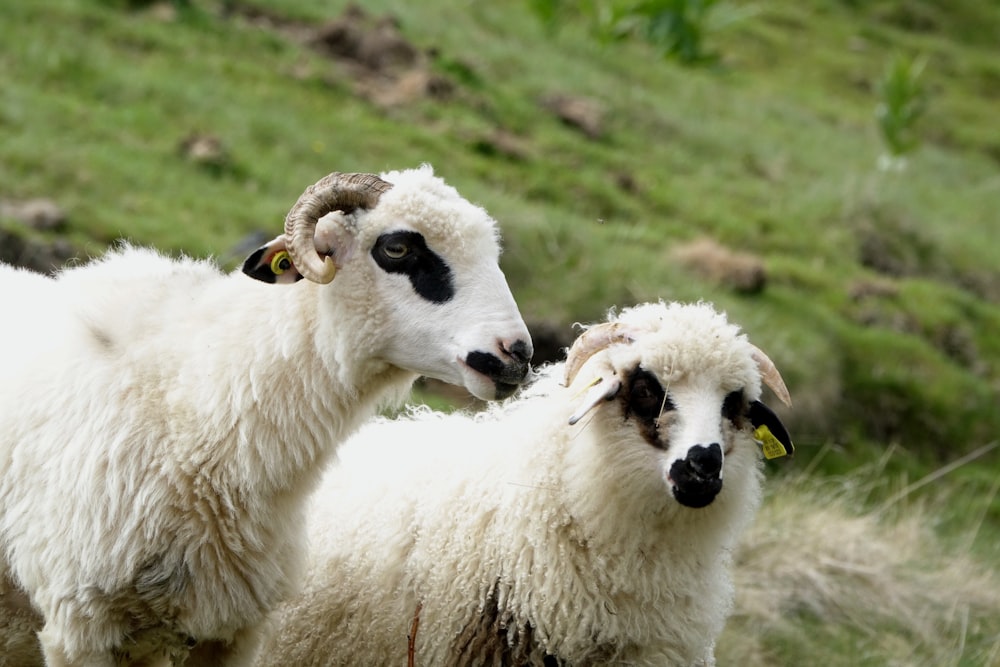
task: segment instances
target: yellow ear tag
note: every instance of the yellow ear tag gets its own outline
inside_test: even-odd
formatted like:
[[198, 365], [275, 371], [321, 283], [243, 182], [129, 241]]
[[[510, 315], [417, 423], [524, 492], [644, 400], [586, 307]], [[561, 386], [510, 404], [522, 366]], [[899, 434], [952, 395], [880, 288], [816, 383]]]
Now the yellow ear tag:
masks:
[[292, 264], [289, 255], [287, 251], [281, 250], [274, 254], [270, 262], [270, 270], [276, 275], [280, 275], [292, 267]]
[[784, 445], [774, 436], [766, 425], [761, 425], [753, 432], [753, 436], [762, 447], [765, 458], [769, 460], [786, 456], [788, 453]]

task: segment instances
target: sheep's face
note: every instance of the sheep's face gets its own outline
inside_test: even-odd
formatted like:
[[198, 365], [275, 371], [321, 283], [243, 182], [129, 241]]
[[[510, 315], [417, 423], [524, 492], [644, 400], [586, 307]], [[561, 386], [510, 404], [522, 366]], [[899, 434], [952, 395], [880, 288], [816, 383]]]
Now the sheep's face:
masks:
[[655, 460], [656, 473], [680, 504], [694, 509], [710, 505], [722, 490], [729, 458], [739, 462], [736, 469], [744, 468], [758, 458], [753, 432], [763, 425], [791, 451], [791, 442], [779, 419], [760, 400], [761, 378], [751, 345], [723, 317], [701, 305], [667, 311], [661, 304], [661, 314], [632, 328], [634, 342], [614, 344], [591, 357], [579, 372], [571, 389], [582, 386], [586, 393], [569, 422], [575, 423], [591, 410], [599, 409], [596, 428], [603, 429], [608, 440], [635, 449], [646, 450], [642, 460]]
[[681, 504], [696, 509], [711, 504], [723, 487], [724, 464], [738, 446], [747, 449], [753, 447], [748, 436], [751, 429], [750, 406], [744, 387], [734, 388], [713, 382], [696, 381], [671, 383], [667, 390], [654, 373], [638, 367], [626, 373], [618, 399], [623, 417], [636, 430], [647, 445], [663, 453], [658, 457], [664, 478], [674, 497]]
[[397, 224], [378, 234], [364, 259], [377, 299], [372, 302], [372, 316], [377, 311], [382, 320], [377, 355], [391, 364], [423, 375], [466, 387], [473, 394], [484, 399], [505, 398], [514, 392], [527, 376], [532, 350], [531, 339], [498, 263], [499, 248], [491, 232], [470, 238], [476, 230], [469, 229], [463, 245], [454, 244], [431, 225]]
[[[402, 369], [465, 387], [475, 396], [485, 399], [507, 398], [527, 377], [532, 350], [531, 339], [498, 262], [500, 249], [496, 224], [488, 214], [459, 195], [427, 168], [383, 175], [393, 185], [372, 209], [330, 213], [318, 221], [315, 234], [317, 251], [332, 258], [339, 271], [330, 285], [318, 287], [330, 306], [331, 320], [345, 303], [366, 317], [364, 349], [367, 355]], [[267, 273], [282, 242], [282, 236], [250, 257], [263, 275], [253, 276], [268, 281]], [[295, 267], [289, 265], [275, 282], [296, 282]]]

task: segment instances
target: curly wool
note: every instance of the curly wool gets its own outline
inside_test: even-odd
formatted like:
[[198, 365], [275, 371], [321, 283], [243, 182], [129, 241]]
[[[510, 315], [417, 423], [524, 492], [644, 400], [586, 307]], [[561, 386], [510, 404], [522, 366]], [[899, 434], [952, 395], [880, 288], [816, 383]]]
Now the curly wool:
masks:
[[420, 619], [414, 645], [416, 664], [424, 666], [483, 665], [714, 665], [713, 647], [734, 601], [729, 571], [732, 550], [760, 504], [762, 475], [759, 448], [747, 430], [729, 429], [722, 492], [707, 508], [693, 509], [677, 504], [666, 487], [660, 462], [665, 453], [644, 441], [617, 402], [607, 402], [574, 428], [566, 424], [596, 367], [608, 363], [619, 369], [642, 367], [655, 373], [665, 386], [702, 385], [745, 389], [749, 399], [760, 397], [760, 379], [744, 336], [708, 305], [645, 304], [611, 317], [645, 333], [636, 343], [605, 348], [586, 363], [571, 387], [561, 387], [562, 365], [549, 366], [521, 397], [477, 415], [416, 410], [401, 418], [368, 424], [338, 454], [338, 462], [327, 471], [309, 511], [309, 567], [302, 592], [277, 611], [274, 632], [266, 641], [257, 666], [404, 664], [411, 622]]
[[[0, 645], [30, 645], [11, 634], [35, 631], [44, 619], [41, 644], [70, 662], [97, 662], [185, 655], [195, 640], [197, 653], [207, 642], [232, 645], [232, 664], [247, 660], [257, 624], [294, 589], [301, 570], [303, 505], [336, 445], [385, 404], [398, 404], [423, 369], [470, 375], [451, 347], [413, 344], [414, 338], [457, 339], [470, 350], [487, 349], [509, 333], [528, 335], [496, 261], [499, 255], [495, 221], [424, 167], [385, 175], [398, 182], [375, 207], [354, 217], [359, 246], [368, 249], [380, 233], [401, 228], [420, 230], [428, 240], [463, 238], [464, 249], [436, 246], [451, 260], [459, 296], [445, 306], [428, 305], [402, 277], [380, 273], [365, 250], [349, 260], [329, 286], [304, 281], [282, 286], [255, 281], [240, 273], [224, 274], [211, 262], [165, 257], [151, 250], [123, 246], [97, 260], [48, 278], [0, 266], [0, 309], [32, 315], [0, 330], [0, 348], [7, 350], [0, 403]], [[39, 615], [28, 623], [5, 590], [24, 592]], [[496, 298], [486, 301], [471, 287], [485, 283]], [[20, 661], [18, 667], [41, 662], [37, 654]]]

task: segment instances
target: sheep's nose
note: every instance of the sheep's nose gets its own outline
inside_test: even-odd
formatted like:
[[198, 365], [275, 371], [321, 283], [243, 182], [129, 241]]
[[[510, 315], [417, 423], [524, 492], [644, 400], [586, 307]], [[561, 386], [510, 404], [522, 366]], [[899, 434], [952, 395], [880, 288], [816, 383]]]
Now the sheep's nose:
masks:
[[692, 446], [688, 451], [686, 458], [674, 461], [670, 469], [670, 479], [673, 484], [673, 493], [678, 502], [688, 507], [699, 508], [709, 505], [722, 489], [722, 476], [723, 455], [721, 447], [718, 443], [712, 443], [707, 446], [699, 445]]
[[533, 353], [533, 348], [530, 340], [516, 339], [512, 341], [499, 341], [499, 347], [504, 357], [502, 371], [498, 374], [501, 381], [509, 384], [520, 385], [525, 381], [530, 371], [530, 363]]
[[501, 350], [509, 356], [513, 357], [517, 361], [527, 365], [530, 361], [533, 355], [533, 351], [532, 342], [519, 339], [508, 345], [501, 341]]
[[721, 471], [723, 462], [723, 457], [721, 448], [718, 443], [712, 443], [707, 446], [697, 445], [690, 449], [686, 460], [687, 466], [695, 476], [703, 479], [718, 476]]
[[499, 355], [489, 352], [475, 351], [468, 354], [465, 361], [472, 369], [481, 373], [493, 380], [496, 388], [495, 398], [500, 399], [505, 398], [514, 393], [519, 386], [525, 382], [530, 371], [530, 366], [529, 362], [533, 352], [530, 341], [522, 339], [517, 339], [510, 341], [498, 340]]

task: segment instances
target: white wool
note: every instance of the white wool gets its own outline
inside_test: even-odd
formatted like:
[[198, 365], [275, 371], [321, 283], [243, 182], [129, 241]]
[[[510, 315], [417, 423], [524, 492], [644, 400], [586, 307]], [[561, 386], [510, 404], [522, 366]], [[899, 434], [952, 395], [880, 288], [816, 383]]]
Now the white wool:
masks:
[[708, 507], [682, 507], [672, 496], [663, 472], [677, 442], [662, 450], [644, 440], [617, 400], [604, 401], [574, 427], [567, 424], [596, 373], [609, 365], [621, 373], [638, 366], [654, 373], [678, 403], [670, 438], [692, 427], [681, 423], [695, 412], [684, 396], [709, 404], [717, 424], [722, 396], [742, 387], [749, 401], [760, 398], [760, 378], [746, 337], [710, 306], [657, 303], [627, 309], [612, 318], [641, 333], [632, 344], [616, 344], [593, 355], [569, 388], [561, 386], [563, 365], [549, 366], [522, 396], [478, 415], [417, 410], [402, 418], [369, 423], [341, 449], [312, 500], [309, 515], [309, 566], [303, 590], [278, 610], [273, 634], [266, 640], [257, 667], [285, 665], [403, 665], [407, 659], [407, 637], [419, 608], [419, 624], [414, 643], [415, 664], [425, 666], [532, 664], [596, 665], [712, 665], [714, 644], [732, 607], [734, 594], [729, 571], [733, 548], [760, 504], [762, 476], [759, 447], [746, 427], [723, 426], [725, 455], [722, 491]]
[[[301, 567], [303, 505], [333, 449], [382, 405], [400, 402], [420, 372], [468, 385], [493, 383], [461, 363], [466, 351], [495, 349], [504, 339], [530, 340], [499, 267], [496, 222], [425, 168], [396, 174], [400, 182], [373, 209], [355, 214], [358, 249], [329, 284], [269, 285], [236, 272], [225, 276], [211, 262], [166, 258], [151, 250], [124, 246], [98, 260], [46, 278], [0, 266], [0, 309], [22, 313], [0, 327], [0, 349], [6, 350], [0, 404], [0, 645], [24, 645], [23, 637], [2, 636], [25, 632], [23, 596], [29, 598], [49, 663], [100, 664], [170, 655], [184, 658], [190, 638], [204, 644], [220, 643], [231, 664], [245, 664], [255, 644], [256, 626], [293, 589]], [[418, 230], [455, 273], [456, 297], [443, 305], [418, 297], [405, 276], [377, 268], [368, 250], [381, 232]], [[186, 664], [216, 664], [217, 657], [199, 657], [199, 646]], [[19, 667], [39, 663], [37, 654], [17, 657]], [[483, 288], [501, 297], [486, 303], [478, 295]]]

